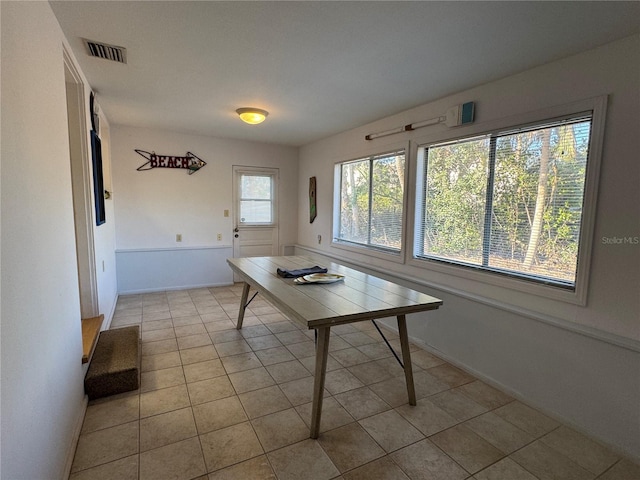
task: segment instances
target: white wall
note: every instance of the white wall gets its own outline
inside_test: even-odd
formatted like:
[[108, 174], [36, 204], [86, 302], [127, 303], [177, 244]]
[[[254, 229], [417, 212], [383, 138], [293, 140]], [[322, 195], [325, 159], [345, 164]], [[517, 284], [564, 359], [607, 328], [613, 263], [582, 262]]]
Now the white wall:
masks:
[[[64, 37], [47, 2], [1, 2], [2, 67], [1, 152], [2, 157], [1, 206], [2, 243], [1, 248], [1, 321], [1, 408], [2, 412], [0, 477], [8, 479], [62, 479], [69, 466], [86, 405], [83, 384], [82, 345], [69, 152], [63, 51]], [[97, 258], [106, 259], [113, 269], [113, 218], [108, 218], [106, 225], [95, 230]], [[99, 297], [109, 309], [115, 300], [115, 277], [99, 277]]]
[[[436, 313], [409, 318], [410, 336], [452, 361], [588, 433], [636, 458], [640, 458], [640, 305], [640, 245], [605, 245], [601, 237], [640, 237], [640, 164], [638, 160], [640, 123], [637, 114], [640, 109], [638, 82], [640, 75], [640, 37], [636, 36], [424, 105], [301, 148], [298, 202], [307, 202], [307, 177], [317, 176], [318, 218], [310, 225], [304, 209], [299, 210], [298, 243], [314, 251], [362, 265], [390, 275], [411, 280], [412, 285], [444, 299], [444, 307]], [[368, 154], [383, 152], [393, 145], [411, 142], [412, 150], [425, 139], [447, 134], [447, 127], [440, 125], [366, 142], [364, 135], [440, 116], [448, 107], [468, 101], [476, 101], [476, 127], [488, 122], [602, 95], [609, 94], [588, 300], [586, 306], [574, 305], [402, 263], [395, 263], [341, 250], [330, 245], [334, 163]], [[324, 241], [317, 243], [319, 233]]]
[[[232, 165], [240, 165], [279, 168], [279, 192], [280, 246], [295, 243], [297, 236], [297, 164], [298, 148], [241, 141], [114, 125], [112, 129], [113, 200], [118, 221], [116, 229], [118, 285], [119, 293], [125, 293], [226, 284], [234, 281], [225, 259], [233, 256], [232, 247], [233, 236]], [[147, 161], [136, 153], [135, 149], [166, 155], [183, 156], [189, 151], [208, 163], [205, 167], [190, 176], [184, 169], [157, 168], [147, 171], [135, 171]], [[176, 234], [182, 234], [182, 242], [176, 243]], [[229, 211], [229, 217], [224, 217], [224, 209]], [[217, 240], [217, 233], [222, 233], [222, 240]]]

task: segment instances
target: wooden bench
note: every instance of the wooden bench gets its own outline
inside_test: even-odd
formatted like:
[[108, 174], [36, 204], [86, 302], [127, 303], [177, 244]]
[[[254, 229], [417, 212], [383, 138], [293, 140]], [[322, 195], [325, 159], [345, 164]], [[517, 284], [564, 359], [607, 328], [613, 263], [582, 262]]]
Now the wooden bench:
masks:
[[90, 399], [99, 398], [138, 389], [140, 384], [140, 326], [131, 326], [110, 330], [106, 330], [100, 333], [84, 382], [85, 391]]
[[83, 364], [88, 362], [95, 347], [100, 331], [100, 329], [104, 320], [104, 315], [101, 314], [97, 317], [87, 318], [81, 319], [82, 333], [83, 351], [82, 362]]

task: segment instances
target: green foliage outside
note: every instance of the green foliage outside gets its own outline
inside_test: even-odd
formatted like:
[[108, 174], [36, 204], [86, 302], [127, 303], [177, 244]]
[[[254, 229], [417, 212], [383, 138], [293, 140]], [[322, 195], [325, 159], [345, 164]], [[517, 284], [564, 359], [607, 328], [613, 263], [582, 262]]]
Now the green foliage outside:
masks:
[[460, 260], [480, 265], [482, 258], [483, 231], [489, 156], [489, 137], [431, 148], [428, 152], [428, 165], [424, 228], [424, 253], [451, 259]]
[[404, 179], [405, 159], [404, 153], [361, 160], [344, 164], [342, 170], [340, 238], [348, 241], [385, 248], [400, 249], [402, 236], [402, 224], [404, 189]]
[[[497, 137], [493, 149], [490, 136], [463, 142], [431, 147], [428, 151], [423, 240], [423, 254], [506, 270], [546, 277], [571, 283], [575, 280], [590, 123], [582, 122]], [[487, 202], [487, 188], [490, 170], [490, 157], [493, 150], [495, 157], [489, 233], [485, 229]]]
[[[590, 120], [582, 120], [511, 134], [485, 136], [432, 146], [426, 150], [426, 172], [422, 172], [425, 187], [418, 249], [417, 255], [439, 258], [545, 278], [571, 284], [575, 281], [590, 129]], [[404, 152], [396, 152], [342, 164], [341, 169], [341, 209], [339, 237], [343, 240], [384, 248], [401, 249], [405, 164]]]

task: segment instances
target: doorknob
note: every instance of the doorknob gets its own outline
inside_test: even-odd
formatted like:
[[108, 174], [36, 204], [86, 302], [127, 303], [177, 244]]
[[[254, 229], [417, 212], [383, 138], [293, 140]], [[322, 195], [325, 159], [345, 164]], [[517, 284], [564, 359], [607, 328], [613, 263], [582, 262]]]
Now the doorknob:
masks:
[[239, 236], [237, 233], [233, 236], [236, 238], [240, 237]]
[[237, 226], [235, 229], [234, 227], [234, 232], [238, 232], [239, 230]]

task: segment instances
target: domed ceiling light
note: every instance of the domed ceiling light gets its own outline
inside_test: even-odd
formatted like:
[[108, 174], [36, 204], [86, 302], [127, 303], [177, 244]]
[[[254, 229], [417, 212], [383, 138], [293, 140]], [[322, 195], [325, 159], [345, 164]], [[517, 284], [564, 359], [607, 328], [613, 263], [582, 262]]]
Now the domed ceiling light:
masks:
[[265, 120], [269, 113], [265, 110], [249, 107], [236, 109], [236, 112], [242, 120], [246, 123], [254, 125], [261, 123]]

